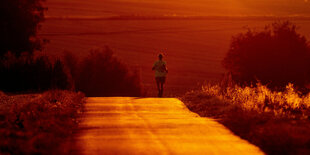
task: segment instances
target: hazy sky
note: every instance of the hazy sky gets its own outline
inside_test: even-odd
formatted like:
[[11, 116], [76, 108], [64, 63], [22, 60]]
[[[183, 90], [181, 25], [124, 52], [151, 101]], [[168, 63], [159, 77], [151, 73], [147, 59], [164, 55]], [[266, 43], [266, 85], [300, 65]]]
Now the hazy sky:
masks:
[[122, 15], [174, 15], [172, 14], [181, 15], [271, 15], [280, 16], [297, 15], [310, 16], [310, 1], [306, 0], [64, 0], [48, 0], [47, 5], [49, 8], [47, 15], [52, 16], [99, 16]]

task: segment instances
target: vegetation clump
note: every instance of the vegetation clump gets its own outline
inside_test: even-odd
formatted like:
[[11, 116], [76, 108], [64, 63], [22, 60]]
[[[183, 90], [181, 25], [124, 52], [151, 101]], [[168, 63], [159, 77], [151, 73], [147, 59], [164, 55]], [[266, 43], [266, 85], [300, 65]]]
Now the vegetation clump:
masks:
[[142, 96], [142, 89], [141, 85], [140, 78], [136, 70], [130, 70], [126, 64], [121, 61], [115, 56], [113, 52], [110, 48], [107, 47], [103, 49], [95, 49], [90, 51], [88, 56], [80, 60], [76, 59], [72, 54], [68, 53], [65, 55], [64, 60], [67, 70], [70, 74], [73, 83], [76, 90], [84, 92], [88, 96]]
[[270, 88], [284, 88], [289, 82], [299, 87], [303, 87], [309, 83], [310, 75], [310, 47], [305, 37], [298, 33], [295, 25], [289, 22], [277, 22], [270, 25], [266, 26], [264, 30], [260, 31], [249, 30], [245, 33], [241, 33], [233, 37], [229, 50], [226, 56], [223, 60], [223, 64], [225, 68], [231, 74], [234, 81], [241, 85], [247, 85], [256, 84], [257, 80], [264, 85], [266, 85]]
[[5, 91], [3, 92], [18, 93], [41, 92], [46, 91], [52, 89], [62, 89], [64, 90], [69, 88], [69, 80], [67, 75], [64, 70], [64, 66], [63, 62], [59, 59], [55, 61], [51, 61], [48, 56], [40, 56], [36, 57], [32, 55], [27, 54], [17, 57], [9, 52], [0, 60], [0, 90]]
[[103, 50], [99, 49], [91, 50], [88, 56], [78, 60], [73, 54], [67, 52], [63, 58], [52, 61], [49, 56], [43, 55], [39, 56], [35, 56], [31, 54], [25, 53], [18, 57], [9, 52], [0, 59], [0, 83], [0, 90], [10, 93], [30, 93], [48, 91], [46, 90], [55, 89], [81, 91], [88, 96], [142, 96], [142, 87], [140, 82], [140, 78], [136, 70], [130, 70], [128, 66], [117, 58], [114, 54], [112, 50], [107, 47]]
[[0, 149], [1, 154], [53, 154], [61, 152], [64, 153], [59, 147], [65, 139], [71, 136], [73, 132], [77, 127], [79, 122], [79, 116], [84, 108], [84, 95], [81, 93], [75, 93], [68, 91], [53, 90], [55, 91], [49, 91], [42, 94], [32, 94], [26, 95], [8, 96], [1, 92], [0, 95]]

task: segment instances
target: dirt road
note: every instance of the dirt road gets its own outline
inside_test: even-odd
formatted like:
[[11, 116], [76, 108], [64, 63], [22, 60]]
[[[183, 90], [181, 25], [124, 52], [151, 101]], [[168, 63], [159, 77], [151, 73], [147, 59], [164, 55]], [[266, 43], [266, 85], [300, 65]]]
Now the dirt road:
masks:
[[264, 154], [256, 147], [234, 135], [222, 125], [212, 119], [199, 117], [198, 115], [189, 111], [182, 102], [174, 98], [128, 98], [124, 97], [106, 98], [99, 98], [94, 97], [87, 100], [85, 117], [81, 125], [81, 132], [77, 135], [76, 142], [76, 151], [85, 154], [177, 154], [219, 154], [223, 155], [232, 154]]

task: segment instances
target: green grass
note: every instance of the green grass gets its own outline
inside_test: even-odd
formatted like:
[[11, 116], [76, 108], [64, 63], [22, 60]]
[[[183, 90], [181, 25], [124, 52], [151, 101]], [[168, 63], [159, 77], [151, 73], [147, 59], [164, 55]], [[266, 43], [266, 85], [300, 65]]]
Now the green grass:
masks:
[[8, 96], [1, 92], [0, 97], [0, 154], [51, 154], [60, 152], [60, 147], [63, 141], [71, 136], [74, 130], [78, 127], [79, 119], [78, 119], [83, 110], [84, 100], [84, 94], [67, 91], [54, 90], [39, 94], [20, 95]]
[[267, 154], [310, 154], [310, 141], [309, 100], [309, 94], [304, 96], [301, 95], [293, 89], [292, 85], [288, 85], [286, 92], [272, 92], [264, 86], [260, 85], [256, 87], [248, 87], [242, 88], [237, 86], [231, 87], [220, 87], [220, 85], [214, 84], [207, 84], [202, 90], [192, 91], [184, 95], [181, 99], [191, 111], [195, 112], [204, 117], [210, 117], [214, 118], [224, 125], [237, 135], [259, 147]]

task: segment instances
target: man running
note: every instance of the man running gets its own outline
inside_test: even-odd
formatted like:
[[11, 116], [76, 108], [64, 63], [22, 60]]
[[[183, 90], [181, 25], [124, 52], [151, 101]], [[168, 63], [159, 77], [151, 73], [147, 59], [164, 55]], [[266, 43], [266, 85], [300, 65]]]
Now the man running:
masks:
[[163, 59], [163, 55], [161, 54], [158, 55], [159, 60], [156, 61], [153, 66], [152, 70], [155, 70], [155, 79], [157, 84], [158, 92], [158, 97], [162, 97], [163, 95], [163, 86], [165, 82], [166, 78], [166, 75], [168, 72], [166, 65], [166, 62], [161, 59]]

